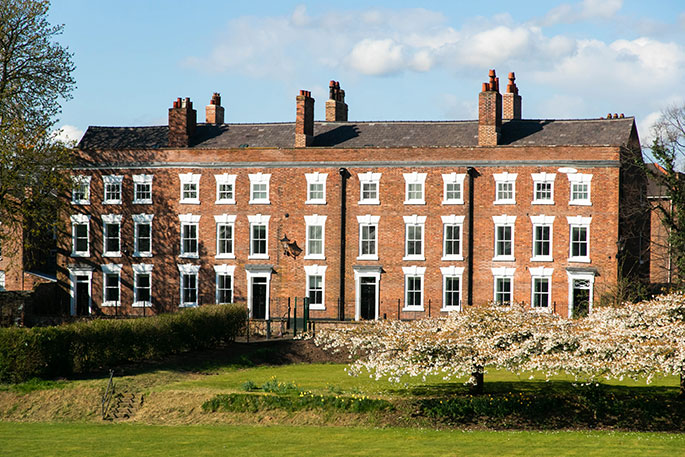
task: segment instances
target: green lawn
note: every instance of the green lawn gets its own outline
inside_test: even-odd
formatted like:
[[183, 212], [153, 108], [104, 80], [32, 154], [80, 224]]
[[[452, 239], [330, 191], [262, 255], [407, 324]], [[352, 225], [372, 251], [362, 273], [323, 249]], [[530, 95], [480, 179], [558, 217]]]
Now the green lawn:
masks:
[[224, 456], [228, 455], [269, 456], [371, 455], [375, 457], [420, 456], [436, 455], [447, 456], [580, 456], [585, 457], [618, 455], [622, 457], [681, 456], [685, 454], [685, 434], [669, 434], [593, 432], [525, 432], [441, 431], [413, 429], [378, 429], [325, 427], [183, 426], [167, 426], [24, 423], [0, 423], [0, 453], [3, 457], [16, 456], [28, 457], [33, 456], [96, 456]]

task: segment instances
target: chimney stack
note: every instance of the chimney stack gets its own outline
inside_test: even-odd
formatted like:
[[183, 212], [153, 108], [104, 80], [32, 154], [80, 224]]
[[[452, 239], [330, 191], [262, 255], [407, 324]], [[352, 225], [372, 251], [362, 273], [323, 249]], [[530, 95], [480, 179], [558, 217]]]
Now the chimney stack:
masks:
[[206, 124], [224, 124], [224, 107], [221, 106], [221, 97], [219, 93], [214, 93], [210, 101], [210, 104], [206, 106]]
[[348, 122], [348, 106], [345, 102], [345, 91], [340, 89], [340, 83], [336, 81], [331, 80], [329, 86], [329, 100], [326, 101], [326, 122]]
[[518, 92], [518, 88], [515, 82], [515, 76], [514, 72], [510, 72], [508, 77], [509, 83], [507, 86], [507, 92], [502, 95], [502, 117], [504, 120], [521, 119], [521, 97]]
[[499, 80], [496, 76], [495, 69], [489, 70], [489, 83], [483, 83], [483, 88], [479, 95], [479, 112], [478, 135], [478, 142], [479, 146], [496, 146], [500, 140], [502, 121], [502, 96], [499, 92]]
[[313, 143], [314, 133], [314, 104], [315, 100], [311, 97], [311, 92], [309, 91], [301, 90], [299, 95], [296, 98], [296, 113], [295, 136], [295, 147], [305, 147], [309, 146]]
[[168, 135], [170, 147], [189, 147], [191, 139], [195, 132], [197, 120], [197, 112], [192, 108], [192, 103], [189, 98], [183, 99], [179, 98], [173, 102], [173, 107], [169, 109], [169, 133]]

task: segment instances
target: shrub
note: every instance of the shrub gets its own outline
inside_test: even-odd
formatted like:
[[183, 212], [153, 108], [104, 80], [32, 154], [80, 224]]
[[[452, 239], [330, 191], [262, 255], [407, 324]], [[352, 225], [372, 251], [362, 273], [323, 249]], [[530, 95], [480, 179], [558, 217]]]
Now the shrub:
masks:
[[302, 410], [322, 409], [329, 411], [357, 413], [364, 413], [389, 410], [393, 409], [392, 404], [386, 400], [361, 397], [334, 396], [316, 395], [309, 393], [302, 392], [298, 395], [242, 394], [220, 394], [205, 402], [202, 406], [204, 412], [255, 412], [266, 410], [280, 409], [290, 412]]
[[123, 363], [139, 361], [187, 351], [211, 347], [226, 342], [232, 341], [245, 324], [246, 312], [241, 305], [217, 305], [184, 310], [177, 313], [134, 319], [110, 320], [96, 320], [54, 327], [30, 328], [0, 328], [0, 382], [20, 382], [34, 377], [45, 378], [70, 375], [74, 373], [85, 373]]

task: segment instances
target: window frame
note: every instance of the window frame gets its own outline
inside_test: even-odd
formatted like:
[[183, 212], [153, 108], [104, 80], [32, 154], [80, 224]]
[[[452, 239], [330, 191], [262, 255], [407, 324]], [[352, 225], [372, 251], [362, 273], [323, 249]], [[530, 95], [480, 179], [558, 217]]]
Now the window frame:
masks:
[[[531, 302], [530, 300], [531, 307], [534, 311], [545, 312], [553, 312], [552, 299], [552, 280], [553, 268], [543, 267], [538, 267], [534, 268], [530, 268], [529, 270], [531, 277]], [[547, 292], [538, 292], [536, 289], [536, 283], [539, 281], [545, 281], [547, 285]], [[544, 295], [547, 299], [547, 306], [536, 306], [536, 298]]]
[[[494, 173], [493, 177], [495, 181], [495, 198], [493, 204], [498, 205], [516, 205], [516, 180], [519, 173], [502, 172], [504, 173]], [[500, 198], [500, 186], [505, 184], [511, 184], [511, 198]]]
[[[122, 255], [121, 226], [122, 228], [122, 215], [118, 214], [107, 214], [102, 216], [102, 234], [103, 244], [102, 257], [121, 257]], [[108, 241], [115, 238], [109, 234], [109, 226], [117, 226], [117, 234], [116, 239], [118, 250], [114, 251], [110, 251], [108, 248]]]
[[[404, 205], [425, 205], [426, 192], [426, 188], [425, 184], [427, 176], [427, 173], [411, 172], [413, 173], [402, 173], [405, 180], [405, 198]], [[410, 198], [410, 192], [416, 192], [414, 191], [410, 191], [410, 186], [415, 185], [420, 186], [421, 198]]]
[[[102, 302], [101, 306], [106, 307], [121, 307], [121, 276], [122, 264], [101, 264], [102, 274]], [[112, 288], [108, 286], [107, 277], [116, 275], [116, 291], [118, 299], [116, 300], [107, 300], [107, 296], [108, 290]]]
[[[134, 224], [134, 250], [133, 257], [137, 257], [141, 258], [148, 257], [152, 257], [152, 241], [153, 237], [152, 222], [155, 214], [136, 214], [132, 216]], [[140, 242], [141, 238], [139, 232], [139, 228], [143, 225], [149, 225], [149, 249], [143, 252], [140, 248]]]
[[[271, 174], [265, 174], [261, 172], [256, 173], [248, 175], [250, 182], [250, 197], [249, 204], [270, 204], [270, 184]], [[259, 185], [265, 185], [265, 189], [264, 191], [266, 195], [264, 198], [255, 198], [255, 185]]]
[[[196, 307], [200, 304], [199, 274], [200, 266], [191, 264], [178, 264], [178, 266], [180, 277], [180, 297], [179, 308]], [[185, 276], [194, 276], [195, 280], [195, 301], [184, 301], [184, 296], [186, 291], [185, 282]]]
[[[179, 230], [180, 240], [179, 258], [199, 258], [199, 246], [200, 242], [199, 237], [199, 224], [201, 216], [188, 213], [179, 215], [180, 231]], [[190, 250], [186, 251], [184, 247], [186, 236], [185, 227], [194, 227], [195, 231], [195, 251]], [[188, 242], [192, 242], [192, 238], [188, 238]]]
[[[442, 205], [464, 205], [464, 182], [466, 174], [458, 174], [453, 172], [448, 174], [442, 174], [443, 182], [443, 198]], [[460, 198], [448, 198], [448, 185], [458, 185]]]
[[[153, 302], [152, 287], [152, 272], [154, 265], [152, 264], [132, 264], [134, 278], [133, 279], [133, 300], [132, 307], [151, 307]], [[148, 275], [149, 278], [148, 293], [150, 300], [146, 301], [139, 300], [140, 288], [138, 284], [139, 275]]]
[[[532, 173], [531, 176], [533, 180], [533, 197], [532, 204], [537, 205], [554, 205], [554, 186], [556, 175], [555, 173], [540, 172], [542, 173]], [[538, 184], [550, 184], [550, 199], [538, 199]]]
[[[220, 264], [214, 266], [215, 276], [215, 304], [226, 304], [235, 302], [235, 265]], [[220, 300], [221, 291], [220, 284], [220, 277], [230, 277], [231, 284], [230, 293], [231, 301], [227, 302]]]
[[[567, 175], [569, 180], [570, 185], [569, 200], [569, 205], [580, 206], [592, 206], [591, 191], [591, 184], [593, 175], [584, 173], [573, 173]], [[587, 186], [587, 198], [574, 198], [574, 187], [577, 185], [583, 185]]]
[[[132, 204], [152, 204], [152, 191], [153, 193], [152, 185], [154, 176], [150, 174], [139, 174], [131, 176], [134, 184], [133, 193], [133, 199]], [[149, 186], [149, 198], [139, 198], [138, 196], [139, 192], [138, 187], [145, 185]]]
[[[515, 261], [515, 226], [516, 216], [501, 215], [503, 216], [492, 216], [494, 227], [494, 242], [493, 261]], [[504, 241], [499, 239], [499, 227], [511, 229], [511, 238], [509, 241], [511, 254], [498, 254], [498, 247], [499, 243]]]
[[[514, 284], [515, 268], [501, 267], [491, 269], [493, 277], [493, 303], [507, 306], [515, 302], [514, 291]], [[498, 291], [499, 280], [509, 280], [509, 293], [510, 299], [508, 302], [504, 301], [498, 301], [498, 294], [503, 293]]]
[[[313, 173], [306, 173], [305, 175], [307, 186], [306, 192], [306, 196], [305, 204], [318, 205], [325, 205], [327, 201], [326, 195], [326, 184], [328, 173], [321, 173], [317, 171]], [[322, 198], [312, 198], [312, 185], [322, 185]]]
[[[460, 261], [464, 260], [463, 255], [463, 224], [465, 217], [464, 215], [447, 215], [441, 217], [443, 225], [443, 230], [442, 255], [441, 260], [446, 261]], [[458, 227], [459, 241], [459, 252], [456, 254], [447, 254], [447, 231], [448, 227]]]
[[[237, 175], [233, 174], [224, 173], [220, 174], [214, 175], [216, 183], [216, 197], [215, 204], [228, 204], [232, 205], [236, 204], [236, 186], [235, 186]], [[225, 186], [223, 185], [231, 186], [231, 198], [222, 198], [222, 193], [221, 186]]]
[[[553, 236], [554, 238], [553, 224], [556, 216], [537, 215], [539, 216], [530, 216], [532, 227], [532, 250], [531, 261], [540, 262], [553, 262]], [[536, 252], [537, 243], [539, 242], [537, 235], [537, 229], [540, 227], [547, 227], [549, 231], [549, 239], [547, 240], [549, 251], [549, 255], [537, 255]]]
[[[189, 172], [190, 173], [179, 174], [180, 186], [180, 193], [179, 204], [189, 204], [200, 205], [200, 188], [201, 174]], [[190, 196], [185, 198], [185, 185], [194, 186], [194, 190], [189, 190], [189, 192], [195, 192], [195, 197]]]
[[[215, 246], [215, 259], [235, 259], [235, 227], [236, 215], [223, 214], [214, 216], [215, 224], [215, 237], [216, 241]], [[220, 248], [222, 241], [220, 237], [221, 227], [230, 227], [231, 232], [230, 243], [230, 252], [226, 252], [222, 253]]]
[[[383, 173], [366, 172], [364, 173], [360, 173], [357, 175], [359, 179], [360, 183], [360, 194], [358, 204], [361, 205], [380, 205], [380, 181]], [[371, 184], [375, 185], [375, 190], [376, 198], [364, 198], [364, 184]]]
[[[591, 216], [586, 217], [580, 216], [567, 216], [567, 221], [569, 225], [569, 252], [568, 261], [570, 262], [591, 263], [590, 247], [590, 226], [592, 218]], [[574, 228], [581, 228], [585, 230], [586, 239], [584, 243], [586, 246], [586, 256], [573, 256], [573, 249], [574, 241], [573, 236]]]
[[311, 292], [310, 283], [310, 277], [321, 277], [321, 303], [312, 303], [310, 298], [309, 310], [326, 310], [326, 278], [325, 278], [327, 267], [326, 265], [316, 265], [304, 265], [305, 275], [305, 297], [311, 298], [310, 297]]
[[[249, 227], [249, 252], [248, 259], [269, 259], [269, 221], [271, 216], [267, 215], [258, 214], [256, 215], [248, 215]], [[253, 229], [258, 226], [265, 226], [265, 236], [264, 240], [265, 244], [265, 253], [254, 253], [254, 234]]]
[[[425, 228], [426, 216], [411, 215], [413, 216], [403, 216], [405, 227], [405, 247], [403, 260], [408, 261], [425, 260]], [[409, 237], [411, 228], [420, 230], [420, 239], [416, 240], [410, 240]], [[417, 243], [420, 247], [420, 253], [409, 254], [409, 244], [411, 243]]]
[[[325, 260], [325, 227], [327, 216], [315, 214], [310, 216], [304, 216], [306, 229], [305, 238], [305, 254], [304, 259]], [[321, 245], [321, 253], [313, 253], [310, 245], [312, 240], [310, 230], [314, 227], [321, 227], [321, 237], [320, 241]]]
[[[452, 265], [450, 266], [440, 268], [442, 275], [442, 306], [441, 311], [462, 311], [463, 287], [463, 277], [464, 267], [457, 267]], [[448, 305], [447, 294], [448, 293], [447, 288], [448, 279], [454, 279], [455, 277], [458, 281], [459, 285], [459, 289], [458, 296], [459, 294], [458, 305]]]
[[[72, 196], [71, 203], [74, 205], [90, 205], [91, 188], [91, 184], [92, 176], [88, 175], [75, 175], [71, 177], [73, 182], [72, 192]], [[80, 186], [84, 186], [85, 190], [83, 198], [77, 198], [77, 190]]]
[[[72, 229], [72, 246], [71, 257], [90, 257], [90, 221], [91, 215], [77, 214], [70, 217]], [[78, 238], [76, 232], [76, 226], [85, 224], [86, 228], [86, 237], [85, 237], [87, 249], [84, 251], [80, 251], [76, 250]]]
[[[103, 199], [102, 203], [105, 205], [118, 205], [122, 204], [123, 182], [123, 175], [102, 175], [103, 185]], [[114, 193], [118, 193], [118, 198], [111, 198], [108, 194], [112, 191], [108, 190], [108, 186], [114, 186], [114, 189], [119, 189]]]
[[[378, 254], [379, 250], [378, 241], [379, 243], [378, 229], [380, 216], [365, 215], [363, 216], [357, 216], [357, 219], [359, 227], [359, 247], [357, 259], [360, 260], [378, 260], [379, 256]], [[367, 227], [374, 227], [374, 236], [373, 240], [365, 240], [363, 236], [364, 228]], [[374, 253], [363, 254], [363, 246], [365, 242], [368, 243], [373, 241]]]
[[[401, 311], [424, 311], [425, 287], [424, 280], [426, 267], [421, 267], [413, 265], [415, 266], [402, 267], [404, 278], [404, 305]], [[416, 290], [409, 291], [410, 280], [418, 280], [418, 284], [420, 285], [419, 296], [419, 304], [409, 305], [409, 293], [416, 293]]]

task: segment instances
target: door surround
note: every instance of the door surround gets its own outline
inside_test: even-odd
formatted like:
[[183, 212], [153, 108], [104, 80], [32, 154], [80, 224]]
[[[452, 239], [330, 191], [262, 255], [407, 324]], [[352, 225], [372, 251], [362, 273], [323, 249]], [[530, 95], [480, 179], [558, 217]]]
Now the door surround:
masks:
[[355, 320], [358, 321], [361, 319], [361, 305], [360, 301], [361, 297], [361, 277], [373, 277], [375, 280], [375, 320], [379, 320], [379, 305], [380, 301], [379, 297], [380, 293], [380, 283], [382, 268], [381, 266], [355, 266], [353, 268], [355, 280]]

